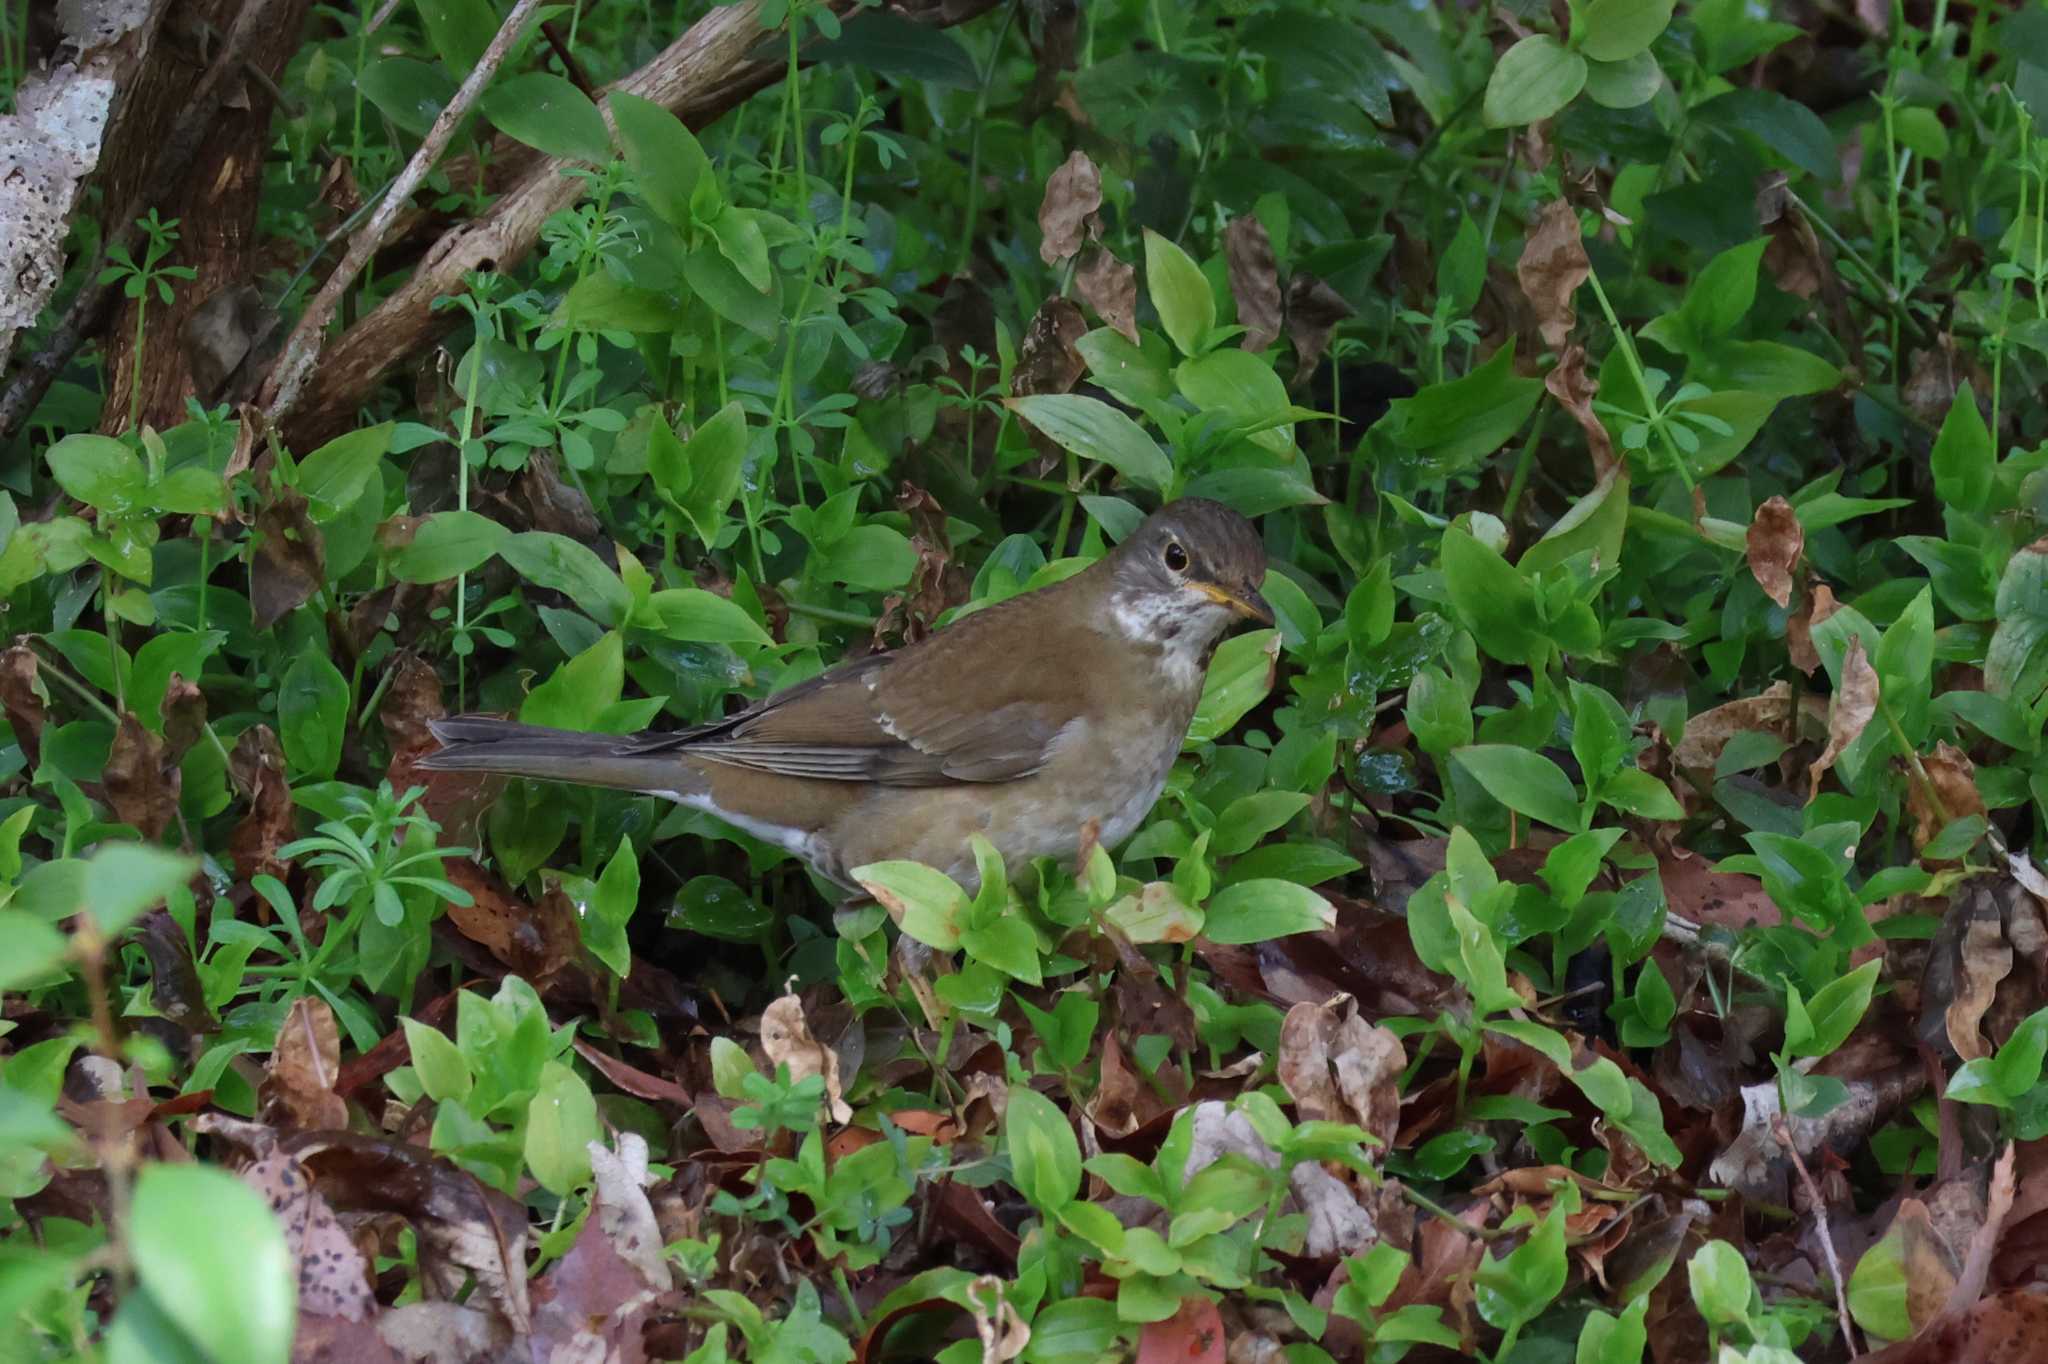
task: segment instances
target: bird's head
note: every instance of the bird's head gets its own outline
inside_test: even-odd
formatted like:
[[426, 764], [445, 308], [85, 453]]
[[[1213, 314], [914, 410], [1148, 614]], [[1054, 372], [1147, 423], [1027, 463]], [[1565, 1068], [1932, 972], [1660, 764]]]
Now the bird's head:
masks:
[[1146, 519], [1117, 549], [1109, 561], [1111, 607], [1120, 628], [1130, 637], [1173, 649], [1205, 654], [1233, 624], [1246, 620], [1272, 625], [1274, 612], [1258, 590], [1266, 573], [1266, 554], [1256, 531], [1245, 517], [1218, 502], [1190, 497], [1171, 503]]

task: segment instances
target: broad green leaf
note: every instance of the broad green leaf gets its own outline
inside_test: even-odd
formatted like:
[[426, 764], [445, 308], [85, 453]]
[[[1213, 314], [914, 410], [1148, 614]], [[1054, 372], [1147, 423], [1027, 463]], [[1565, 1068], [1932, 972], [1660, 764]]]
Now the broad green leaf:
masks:
[[1518, 41], [1501, 56], [1488, 81], [1482, 107], [1484, 122], [1491, 128], [1518, 127], [1551, 117], [1566, 105], [1583, 89], [1587, 75], [1587, 61], [1548, 34], [1533, 34]]
[[396, 552], [391, 560], [394, 576], [405, 582], [432, 583], [448, 580], [479, 567], [506, 544], [512, 533], [506, 527], [480, 514], [468, 511], [445, 511], [432, 514], [417, 527], [412, 542]]
[[441, 112], [452, 99], [458, 85], [442, 67], [408, 57], [385, 57], [364, 69], [357, 85], [364, 97], [402, 131], [423, 138]]
[[333, 776], [338, 766], [347, 726], [350, 695], [347, 681], [325, 654], [314, 648], [300, 651], [282, 680], [278, 694], [279, 736], [287, 759], [298, 772], [321, 779]]
[[528, 1106], [524, 1146], [525, 1161], [538, 1182], [551, 1192], [564, 1196], [589, 1181], [591, 1173], [589, 1145], [603, 1137], [595, 1100], [587, 1084], [571, 1068], [556, 1061], [546, 1061], [541, 1070], [538, 1088]]
[[125, 444], [111, 437], [92, 434], [76, 434], [65, 437], [49, 448], [46, 457], [53, 477], [68, 495], [99, 510], [119, 513], [141, 506], [146, 496], [147, 477], [141, 458]]
[[1587, 57], [1602, 62], [1623, 61], [1644, 52], [1669, 24], [1674, 7], [1672, 0], [1590, 0], [1578, 18], [1577, 30], [1581, 40], [1580, 47]]
[[1541, 380], [1516, 375], [1513, 370], [1514, 346], [1502, 345], [1487, 362], [1462, 377], [1427, 386], [1411, 398], [1394, 399], [1379, 425], [1394, 442], [1425, 460], [1436, 474], [1450, 476], [1468, 472], [1499, 448], [1525, 424], [1543, 393]]
[[512, 535], [501, 546], [498, 553], [520, 574], [537, 585], [561, 593], [602, 624], [614, 627], [623, 621], [631, 608], [631, 598], [621, 579], [587, 545], [554, 532], [530, 531]]
[[99, 847], [87, 861], [84, 884], [85, 908], [96, 922], [102, 934], [113, 938], [143, 913], [161, 903], [189, 881], [199, 869], [199, 861], [151, 845], [128, 842], [110, 842]]
[[1273, 424], [1293, 409], [1284, 383], [1264, 358], [1236, 347], [1224, 347], [1183, 361], [1175, 370], [1175, 380], [1181, 394], [1200, 411], [1218, 411], [1228, 414], [1237, 424], [1260, 427], [1247, 436], [1253, 443], [1283, 456], [1294, 448], [1294, 428], [1291, 420]]
[[688, 492], [677, 501], [708, 551], [725, 523], [727, 512], [739, 494], [748, 444], [748, 432], [743, 408], [737, 400], [729, 403], [697, 428], [683, 448], [691, 473]]
[[608, 631], [583, 652], [566, 661], [543, 682], [531, 689], [522, 704], [519, 718], [526, 723], [573, 730], [589, 730], [597, 724], [601, 715], [621, 698], [624, 677], [623, 640], [617, 631]]
[[297, 486], [309, 501], [309, 516], [317, 523], [331, 522], [359, 498], [381, 459], [389, 449], [396, 422], [385, 423], [348, 432], [313, 451], [299, 463]]
[[1003, 1147], [1009, 1156], [1015, 1186], [1042, 1214], [1054, 1214], [1078, 1196], [1083, 1170], [1078, 1142], [1065, 1114], [1050, 1098], [1023, 1085], [1011, 1085], [1003, 1118]]
[[619, 845], [601, 873], [582, 921], [584, 941], [594, 955], [618, 977], [624, 978], [630, 970], [631, 958], [626, 931], [627, 924], [638, 907], [640, 876], [637, 854], [629, 836], [622, 836]]
[[1507, 744], [1478, 744], [1455, 750], [1452, 755], [1493, 797], [1511, 810], [1566, 831], [1577, 831], [1582, 821], [1578, 797], [1567, 775], [1555, 762], [1529, 749]]
[[692, 198], [701, 180], [713, 174], [708, 158], [694, 136], [673, 113], [655, 102], [621, 91], [607, 95], [628, 166], [633, 170], [637, 191], [659, 218], [681, 231], [692, 224]]
[[1101, 400], [1077, 394], [1039, 394], [1007, 399], [1005, 405], [1056, 444], [1082, 458], [1104, 463], [1136, 485], [1161, 493], [1173, 482], [1173, 466], [1156, 441], [1124, 413]]
[[1964, 382], [1955, 395], [1932, 449], [1931, 466], [1936, 493], [1943, 503], [1962, 511], [1982, 511], [1989, 500], [1996, 468], [1996, 456], [1990, 432], [1980, 412], [1969, 382]]
[[666, 291], [641, 287], [614, 279], [608, 272], [596, 271], [577, 281], [564, 296], [555, 313], [555, 320], [563, 325], [584, 330], [613, 330], [640, 333], [665, 333], [680, 329], [686, 324], [687, 304], [680, 290]]
[[1297, 883], [1275, 879], [1252, 879], [1230, 885], [1217, 892], [1204, 907], [1203, 935], [1215, 942], [1234, 945], [1249, 944], [1298, 933], [1319, 931], [1335, 927], [1336, 908], [1321, 895]]
[[925, 945], [941, 951], [950, 951], [960, 947], [962, 927], [971, 900], [959, 884], [935, 869], [911, 861], [897, 860], [867, 864], [850, 870], [849, 875], [891, 913], [904, 933]]
[[0, 990], [13, 990], [40, 982], [66, 959], [70, 948], [69, 939], [41, 917], [19, 909], [0, 909], [0, 939], [6, 942], [7, 950], [0, 954]]
[[1868, 1008], [1881, 962], [1875, 959], [1831, 981], [1806, 1002], [1805, 1009], [1811, 1028], [1811, 1037], [1801, 1046], [1792, 1049], [1795, 1055], [1822, 1057], [1831, 1054], [1846, 1040]]
[[418, 8], [430, 39], [449, 71], [458, 78], [466, 77], [479, 59], [499, 28], [499, 17], [490, 0], [418, 0]]
[[654, 592], [648, 602], [661, 620], [664, 632], [673, 640], [702, 643], [770, 645], [774, 642], [764, 628], [741, 606], [729, 598], [699, 588], [674, 588]]
[[1588, 61], [1584, 93], [1592, 101], [1606, 108], [1624, 110], [1637, 108], [1654, 98], [1664, 79], [1662, 68], [1651, 53], [1646, 50], [1619, 61]]
[[1216, 321], [1215, 296], [1199, 265], [1180, 246], [1148, 228], [1144, 234], [1145, 268], [1147, 291], [1166, 333], [1184, 357], [1197, 354]]
[[1858, 1325], [1870, 1334], [1888, 1341], [1904, 1340], [1913, 1335], [1915, 1328], [1909, 1312], [1908, 1278], [1904, 1260], [1904, 1235], [1896, 1226], [1862, 1254], [1850, 1274], [1847, 1289], [1847, 1304]]
[[1441, 566], [1452, 609], [1486, 653], [1508, 664], [1526, 664], [1550, 645], [1538, 626], [1534, 594], [1526, 578], [1490, 547], [1456, 526], [1445, 530], [1441, 544]]
[[425, 1093], [437, 1102], [460, 1102], [470, 1094], [474, 1081], [469, 1063], [452, 1041], [438, 1029], [409, 1016], [400, 1019], [404, 1029], [411, 1063]]
[[242, 1364], [286, 1364], [295, 1331], [297, 1276], [284, 1233], [261, 1194], [225, 1170], [212, 1165], [151, 1163], [144, 1167], [135, 1182], [126, 1233], [127, 1250], [138, 1279], [167, 1317], [211, 1359]]
[[500, 130], [515, 139], [551, 156], [603, 165], [612, 159], [611, 141], [602, 116], [594, 103], [572, 82], [548, 72], [531, 72], [498, 80], [479, 102], [484, 113]]
[[2038, 543], [2021, 548], [2009, 559], [1997, 588], [1994, 611], [1997, 623], [1986, 652], [1984, 667], [1986, 691], [2021, 705], [2031, 706], [2048, 686], [2048, 547]]
[[1263, 629], [1244, 632], [1226, 639], [1213, 655], [1186, 742], [1191, 745], [1209, 742], [1225, 734], [1272, 691], [1280, 645], [1278, 630]]

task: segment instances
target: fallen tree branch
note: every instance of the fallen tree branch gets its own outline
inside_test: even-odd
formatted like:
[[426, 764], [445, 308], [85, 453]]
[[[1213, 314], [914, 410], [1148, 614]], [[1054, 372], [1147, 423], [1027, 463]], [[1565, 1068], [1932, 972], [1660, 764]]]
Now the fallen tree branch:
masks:
[[443, 108], [422, 143], [386, 193], [376, 212], [351, 240], [348, 251], [308, 305], [266, 381], [259, 400], [274, 423], [291, 411], [320, 353], [322, 336], [344, 293], [366, 267], [405, 204], [436, 163], [458, 127], [484, 91], [528, 19], [539, 6], [539, 0], [519, 0], [449, 103]]
[[[561, 173], [568, 162], [536, 156], [481, 217], [452, 226], [427, 249], [413, 275], [380, 304], [327, 346], [289, 404], [269, 406], [290, 445], [307, 449], [346, 429], [383, 375], [457, 324], [459, 317], [431, 310], [434, 299], [460, 291], [466, 272], [510, 268], [531, 252], [548, 217], [582, 197], [585, 182]], [[714, 8], [648, 64], [608, 88], [642, 96], [669, 109], [693, 127], [701, 127], [785, 75], [787, 56], [764, 55], [758, 0]], [[942, 27], [964, 22], [992, 8], [997, 0], [962, 0], [913, 17]], [[393, 194], [385, 206], [402, 205], [405, 196]]]

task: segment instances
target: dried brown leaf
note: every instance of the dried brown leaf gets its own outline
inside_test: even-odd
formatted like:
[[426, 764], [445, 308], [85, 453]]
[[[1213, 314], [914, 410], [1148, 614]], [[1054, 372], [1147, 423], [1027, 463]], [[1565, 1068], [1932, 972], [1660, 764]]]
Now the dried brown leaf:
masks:
[[580, 488], [563, 480], [553, 454], [536, 451], [529, 459], [513, 485], [514, 498], [522, 506], [531, 527], [536, 530], [559, 534], [586, 544], [595, 543], [603, 533], [603, 527], [588, 496]]
[[1862, 733], [1875, 714], [1880, 698], [1879, 679], [1859, 637], [1852, 638], [1844, 655], [1841, 678], [1830, 709], [1828, 744], [1810, 770], [1809, 802], [1816, 795], [1824, 774]]
[[1303, 1119], [1352, 1123], [1380, 1138], [1382, 1151], [1392, 1144], [1400, 1119], [1399, 1077], [1407, 1062], [1400, 1039], [1390, 1030], [1372, 1025], [1359, 1016], [1356, 1002], [1343, 994], [1321, 1003], [1298, 1003], [1290, 1009], [1283, 1024], [1277, 1055], [1278, 1078], [1294, 1099]]
[[1553, 349], [1561, 351], [1576, 319], [1572, 296], [1590, 275], [1590, 264], [1584, 249], [1577, 212], [1567, 200], [1559, 199], [1543, 206], [1529, 231], [1525, 248], [1517, 264], [1517, 279], [1535, 314], [1542, 338]]
[[1768, 732], [1788, 741], [1794, 739], [1791, 684], [1777, 681], [1758, 695], [1727, 702], [1687, 719], [1682, 739], [1672, 753], [1673, 764], [1681, 770], [1712, 772], [1724, 747], [1735, 734], [1750, 731]]
[[1003, 1364], [1021, 1354], [1031, 1337], [1031, 1330], [1005, 1295], [1005, 1279], [995, 1275], [982, 1275], [966, 1284], [966, 1294], [976, 1331], [982, 1345], [981, 1364]]
[[33, 775], [40, 765], [40, 739], [47, 720], [48, 693], [41, 680], [36, 656], [26, 644], [18, 643], [0, 652], [0, 704], [17, 743], [22, 747], [26, 771]]
[[788, 1064], [792, 1080], [802, 1080], [814, 1074], [825, 1079], [827, 1101], [834, 1121], [843, 1125], [852, 1119], [852, 1110], [844, 1100], [837, 1053], [812, 1036], [799, 997], [789, 993], [771, 1003], [761, 1017], [761, 1039], [764, 1052], [773, 1066]]
[[1027, 327], [1021, 340], [1011, 382], [1011, 393], [1015, 396], [1068, 393], [1086, 371], [1086, 363], [1074, 346], [1089, 329], [1078, 305], [1061, 296], [1052, 296], [1043, 303]]
[[258, 875], [285, 876], [287, 869], [275, 852], [294, 837], [294, 810], [285, 776], [284, 758], [275, 733], [266, 725], [258, 724], [241, 733], [231, 753], [229, 768], [235, 785], [249, 804], [249, 810], [230, 835], [230, 850], [240, 877], [246, 881]]
[[1758, 508], [1746, 535], [1746, 555], [1751, 572], [1766, 595], [1781, 607], [1789, 607], [1794, 587], [1794, 576], [1803, 554], [1804, 532], [1791, 505], [1783, 496], [1773, 496]]
[[1101, 179], [1099, 170], [1085, 153], [1077, 149], [1049, 178], [1038, 216], [1043, 238], [1040, 248], [1041, 258], [1046, 265], [1054, 265], [1077, 254], [1087, 237], [1096, 235], [1089, 221], [1102, 205]]
[[340, 1075], [340, 1045], [338, 1025], [330, 1007], [322, 1000], [304, 996], [293, 1002], [281, 1026], [260, 1092], [263, 1121], [281, 1130], [344, 1129], [348, 1124], [347, 1103], [334, 1091]]
[[2023, 1289], [2013, 1289], [1979, 1301], [1966, 1312], [1943, 1318], [1911, 1340], [1900, 1342], [1861, 1357], [1861, 1364], [2039, 1364], [2042, 1340], [2048, 1339], [2048, 1296]]
[[1812, 640], [1812, 629], [1837, 611], [1839, 605], [1830, 587], [1824, 583], [1810, 583], [1806, 596], [1800, 608], [1787, 617], [1787, 644], [1790, 661], [1809, 677], [1821, 666], [1822, 660]]
[[1178, 1312], [1168, 1319], [1147, 1323], [1141, 1330], [1137, 1354], [1137, 1364], [1225, 1364], [1228, 1344], [1219, 1310], [1215, 1303], [1206, 1297], [1191, 1295], [1184, 1299]]
[[189, 750], [205, 736], [207, 721], [207, 705], [203, 694], [195, 684], [173, 672], [168, 682], [160, 708], [167, 760], [177, 764]]
[[2015, 1198], [2015, 1145], [2009, 1141], [1992, 1169], [1983, 1216], [1972, 1231], [1965, 1256], [1953, 1290], [1947, 1299], [1946, 1311], [1959, 1314], [1975, 1304], [1983, 1294], [1993, 1257]]
[[1136, 269], [1098, 244], [1090, 246], [1082, 257], [1073, 282], [1081, 298], [1103, 322], [1135, 345], [1140, 339], [1136, 324], [1137, 296]]
[[1233, 218], [1225, 229], [1224, 244], [1230, 291], [1235, 302], [1238, 322], [1248, 329], [1241, 343], [1244, 350], [1261, 353], [1278, 339], [1283, 325], [1282, 298], [1274, 250], [1265, 226], [1255, 215], [1247, 214]]
[[309, 501], [293, 487], [275, 487], [257, 514], [255, 564], [251, 577], [251, 601], [253, 622], [257, 631], [266, 631], [312, 597], [324, 581], [324, 540], [308, 514]]
[[1353, 315], [1355, 310], [1336, 289], [1320, 278], [1303, 271], [1296, 271], [1287, 282], [1285, 329], [1296, 353], [1297, 363], [1289, 387], [1297, 391], [1309, 383], [1328, 345], [1331, 334], [1340, 323]]
[[1085, 1108], [1085, 1114], [1098, 1130], [1119, 1137], [1127, 1137], [1138, 1130], [1140, 1123], [1136, 1110], [1141, 1092], [1136, 1076], [1125, 1059], [1120, 1043], [1113, 1029], [1104, 1032], [1098, 1087]]
[[191, 1032], [214, 1032], [219, 1025], [206, 999], [190, 943], [182, 927], [163, 908], [147, 912], [140, 921], [137, 939], [151, 962], [150, 1000], [168, 1021]]
[[107, 800], [119, 820], [136, 828], [148, 841], [159, 840], [176, 816], [182, 783], [180, 770], [161, 737], [146, 730], [132, 713], [123, 713], [102, 774]]
[[1611, 438], [1604, 424], [1592, 408], [1592, 401], [1598, 394], [1598, 383], [1587, 370], [1587, 352], [1584, 346], [1575, 343], [1566, 346], [1554, 368], [1544, 377], [1545, 388], [1580, 426], [1585, 435], [1596, 479], [1607, 479], [1620, 465]]
[[1988, 812], [1976, 781], [1974, 764], [1964, 752], [1944, 740], [1938, 743], [1935, 752], [1922, 758], [1922, 764], [1932, 791], [1916, 780], [1908, 784], [1908, 807], [1916, 821], [1913, 836], [1916, 849], [1923, 848], [1950, 821], [1972, 816], [1983, 817]]
[[[1999, 892], [1986, 878], [1975, 878], [1958, 892], [1951, 903], [1937, 946], [1942, 938], [1957, 944], [1953, 976], [1949, 978], [1952, 994], [1943, 1013], [1943, 1029], [1959, 1060], [1968, 1061], [1988, 1057], [1994, 1049], [1981, 1031], [1982, 1020], [1996, 998], [1998, 986], [2011, 974], [2016, 956], [2005, 931], [2004, 910]], [[1944, 991], [1939, 977], [1929, 975], [1935, 995]], [[1938, 964], [1930, 958], [1930, 970]]]

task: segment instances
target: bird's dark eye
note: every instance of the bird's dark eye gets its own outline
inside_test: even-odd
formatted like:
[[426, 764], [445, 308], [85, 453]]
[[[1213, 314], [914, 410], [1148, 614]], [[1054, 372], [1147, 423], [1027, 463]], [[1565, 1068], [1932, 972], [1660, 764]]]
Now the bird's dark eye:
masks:
[[1184, 548], [1176, 541], [1168, 541], [1163, 553], [1164, 563], [1169, 570], [1177, 573], [1185, 571], [1189, 565], [1189, 558]]

